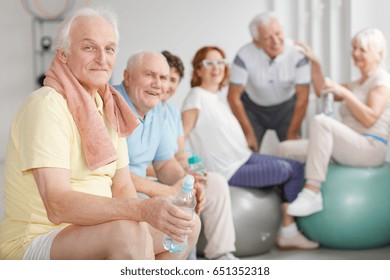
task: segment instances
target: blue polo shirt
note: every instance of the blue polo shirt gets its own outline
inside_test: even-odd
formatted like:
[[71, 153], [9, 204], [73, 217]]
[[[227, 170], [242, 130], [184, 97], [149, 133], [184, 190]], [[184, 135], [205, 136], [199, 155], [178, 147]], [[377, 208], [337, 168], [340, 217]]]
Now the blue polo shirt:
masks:
[[177, 138], [184, 135], [184, 131], [182, 123], [182, 120], [180, 112], [177, 108], [167, 102], [163, 103], [163, 105], [165, 110], [167, 130], [169, 131], [169, 135], [171, 140], [173, 150], [175, 154], [178, 152], [178, 147]]
[[141, 119], [134, 106], [127, 95], [123, 82], [119, 85], [115, 85], [114, 87], [123, 97], [129, 105], [132, 110], [137, 116], [141, 122], [131, 135], [126, 138], [128, 149], [129, 163], [130, 171], [141, 177], [146, 177], [146, 168], [154, 161], [162, 161], [170, 159], [174, 157], [174, 153], [169, 134], [169, 130], [166, 129], [166, 125], [164, 109], [161, 102], [146, 114], [145, 119]]

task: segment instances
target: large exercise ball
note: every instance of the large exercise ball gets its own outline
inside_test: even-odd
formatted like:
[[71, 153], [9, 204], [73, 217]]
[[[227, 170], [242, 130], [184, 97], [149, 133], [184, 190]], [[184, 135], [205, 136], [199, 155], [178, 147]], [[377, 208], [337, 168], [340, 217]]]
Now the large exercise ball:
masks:
[[[252, 188], [230, 187], [230, 192], [233, 216], [236, 238], [236, 250], [235, 255], [239, 257], [257, 255], [267, 252], [274, 246], [276, 238], [281, 222], [281, 202], [279, 192], [273, 188]], [[202, 255], [206, 242], [203, 232], [201, 232], [197, 246], [198, 254]]]
[[363, 249], [379, 247], [390, 243], [390, 164], [386, 162], [383, 166], [374, 168], [360, 168], [343, 166], [331, 164], [329, 167], [327, 177], [321, 188], [324, 206], [324, 210], [309, 216], [298, 218], [297, 223], [302, 232], [309, 238], [320, 243], [322, 246], [341, 249]]

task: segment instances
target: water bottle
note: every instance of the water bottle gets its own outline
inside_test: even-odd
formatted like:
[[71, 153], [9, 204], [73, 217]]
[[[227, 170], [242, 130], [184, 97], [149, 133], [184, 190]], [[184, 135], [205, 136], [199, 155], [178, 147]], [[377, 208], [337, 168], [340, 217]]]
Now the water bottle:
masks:
[[[186, 212], [192, 215], [194, 214], [196, 203], [196, 198], [193, 193], [194, 181], [194, 177], [191, 175], [187, 175], [182, 185], [182, 189], [173, 197], [172, 202], [175, 205], [179, 207]], [[177, 242], [167, 235], [164, 235], [163, 244], [165, 249], [172, 253], [181, 253], [187, 246], [188, 236], [184, 236], [184, 242]]]
[[193, 153], [191, 157], [188, 158], [189, 169], [187, 170], [192, 171], [196, 171], [201, 173], [204, 174], [204, 169], [201, 157], [196, 155]]
[[321, 110], [325, 115], [330, 116], [333, 114], [333, 110], [334, 96], [332, 92], [324, 93], [321, 92]]
[[[192, 151], [192, 153], [191, 157], [188, 158], [188, 170], [191, 171], [200, 172], [203, 176], [204, 177], [205, 176], [205, 172], [202, 161], [201, 157], [196, 155], [194, 151]], [[196, 246], [190, 253], [187, 259], [190, 260], [196, 260], [196, 256], [197, 252], [196, 251]]]

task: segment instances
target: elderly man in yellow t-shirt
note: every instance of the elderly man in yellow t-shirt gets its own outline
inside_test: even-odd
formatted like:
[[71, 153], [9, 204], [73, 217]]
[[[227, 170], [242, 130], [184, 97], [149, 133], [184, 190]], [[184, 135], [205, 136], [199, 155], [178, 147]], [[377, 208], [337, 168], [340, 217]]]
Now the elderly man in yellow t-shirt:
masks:
[[[199, 217], [184, 213], [165, 198], [138, 199], [128, 169], [127, 145], [124, 137], [130, 134], [138, 124], [138, 120], [118, 93], [108, 84], [116, 57], [118, 34], [115, 16], [111, 12], [89, 8], [84, 8], [68, 16], [60, 27], [57, 40], [57, 53], [49, 70], [46, 74], [45, 86], [30, 94], [13, 121], [4, 169], [4, 197], [5, 215], [0, 224], [0, 259], [185, 259], [196, 243], [200, 228]], [[162, 242], [164, 233], [179, 241], [183, 241], [183, 235], [190, 235], [188, 249], [180, 254], [171, 254], [163, 248]]]

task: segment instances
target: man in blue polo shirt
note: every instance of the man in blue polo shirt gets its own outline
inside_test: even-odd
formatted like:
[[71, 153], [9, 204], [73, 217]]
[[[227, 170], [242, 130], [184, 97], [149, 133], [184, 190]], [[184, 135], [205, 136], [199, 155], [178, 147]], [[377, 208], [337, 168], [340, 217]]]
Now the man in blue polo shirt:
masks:
[[[182, 166], [176, 159], [173, 151], [172, 142], [166, 124], [165, 112], [161, 102], [163, 95], [168, 90], [169, 68], [166, 58], [161, 53], [153, 52], [141, 52], [130, 57], [127, 64], [127, 68], [124, 71], [124, 78], [123, 83], [114, 87], [120, 92], [131, 108], [142, 122], [127, 139], [131, 176], [138, 193], [143, 193], [151, 197], [174, 195], [181, 187], [182, 179], [186, 173]], [[201, 216], [212, 215], [213, 219], [216, 223], [223, 223], [225, 220], [220, 218], [225, 214], [219, 212], [223, 207], [213, 208], [212, 198], [218, 199], [219, 204], [230, 201], [230, 197], [223, 197], [230, 192], [221, 192], [220, 196], [214, 196], [209, 200], [204, 200], [204, 190], [202, 184], [198, 184], [196, 190], [198, 201], [197, 214], [207, 202], [207, 206]], [[153, 167], [156, 172], [158, 181], [150, 180], [145, 178], [147, 166], [153, 163]], [[215, 256], [216, 259], [228, 259], [225, 254]]]
[[[166, 132], [164, 118], [164, 113], [161, 102], [162, 95], [166, 92], [169, 81], [169, 67], [164, 56], [160, 53], [147, 51], [134, 54], [128, 61], [127, 67], [124, 71], [124, 80], [120, 85], [114, 86], [122, 95], [141, 122], [131, 135], [127, 137], [128, 153], [130, 164], [130, 171], [138, 192], [146, 194], [151, 197], [158, 196], [168, 196], [173, 195], [180, 190], [182, 181], [186, 174], [185, 170], [181, 166], [175, 158], [169, 136]], [[147, 166], [152, 163], [156, 171], [159, 182], [154, 182], [145, 178]], [[197, 209], [199, 213], [204, 203], [203, 190], [197, 183], [196, 186], [198, 202]]]
[[281, 24], [272, 12], [267, 12], [256, 16], [251, 22], [249, 27], [253, 40], [238, 51], [231, 68], [230, 84], [228, 94], [228, 100], [232, 111], [239, 121], [244, 132], [249, 146], [253, 151], [258, 152], [265, 132], [269, 129], [275, 130], [280, 141], [299, 138], [301, 124], [305, 115], [308, 103], [310, 80], [310, 65], [308, 60], [291, 40], [285, 40]]

